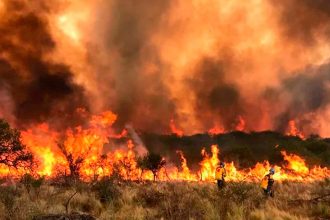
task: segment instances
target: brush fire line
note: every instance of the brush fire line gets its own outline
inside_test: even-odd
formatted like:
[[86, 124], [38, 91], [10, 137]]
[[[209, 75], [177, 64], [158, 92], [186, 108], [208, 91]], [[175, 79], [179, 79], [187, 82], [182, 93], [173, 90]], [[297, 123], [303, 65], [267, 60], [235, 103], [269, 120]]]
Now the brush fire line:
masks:
[[[3, 177], [8, 176], [15, 177], [19, 177], [28, 172], [34, 175], [44, 176], [51, 178], [61, 174], [71, 174], [74, 172], [82, 179], [88, 181], [106, 176], [110, 176], [116, 172], [126, 180], [153, 180], [155, 174], [156, 179], [160, 181], [198, 181], [215, 182], [216, 178], [216, 170], [220, 162], [224, 162], [226, 174], [226, 181], [235, 181], [260, 182], [270, 169], [274, 167], [275, 173], [273, 177], [275, 181], [297, 181], [306, 182], [319, 181], [330, 177], [330, 168], [317, 166], [309, 168], [304, 159], [297, 155], [281, 151], [285, 165], [273, 165], [268, 161], [262, 161], [247, 169], [240, 169], [235, 166], [234, 162], [219, 161], [219, 147], [216, 145], [211, 145], [211, 154], [209, 154], [204, 147], [201, 152], [202, 159], [199, 164], [199, 171], [192, 171], [187, 164], [187, 160], [182, 151], [176, 151], [181, 161], [181, 165], [177, 167], [168, 163], [164, 166], [157, 168], [154, 173], [149, 169], [143, 169], [139, 164], [139, 158], [143, 155], [138, 155], [133, 141], [129, 140], [126, 146], [121, 146], [105, 153], [105, 148], [110, 142], [109, 137], [113, 136], [112, 124], [118, 119], [116, 115], [108, 111], [91, 117], [88, 126], [74, 128], [65, 130], [65, 138], [59, 139], [64, 135], [52, 130], [49, 125], [44, 123], [21, 132], [21, 138], [23, 143], [32, 154], [36, 165], [30, 170], [21, 168], [15, 169], [11, 169], [2, 164], [0, 167], [0, 175]], [[127, 131], [122, 133], [127, 136]], [[164, 163], [165, 158], [161, 159]]]

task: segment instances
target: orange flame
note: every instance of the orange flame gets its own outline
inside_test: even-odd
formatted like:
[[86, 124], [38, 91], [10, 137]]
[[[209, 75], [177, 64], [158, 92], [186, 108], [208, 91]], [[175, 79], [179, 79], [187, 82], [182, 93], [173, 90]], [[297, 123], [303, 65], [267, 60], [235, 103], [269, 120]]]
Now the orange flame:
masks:
[[212, 155], [211, 158], [203, 148], [201, 153], [203, 157], [203, 159], [200, 164], [201, 166], [200, 174], [201, 180], [214, 180], [215, 176], [215, 170], [219, 163], [218, 155], [219, 151], [218, 147], [216, 145], [212, 145], [211, 148]]
[[187, 165], [187, 161], [185, 157], [184, 156], [182, 151], [177, 151], [178, 155], [180, 156], [181, 164], [181, 171], [173, 171], [170, 173], [170, 177], [171, 179], [175, 179], [184, 180], [193, 181], [197, 179], [197, 176], [191, 172]]
[[171, 119], [170, 122], [170, 128], [172, 133], [175, 134], [180, 137], [183, 136], [183, 131], [178, 128], [175, 123], [173, 119]]
[[298, 156], [293, 154], [289, 154], [289, 156], [285, 151], [281, 151], [281, 153], [286, 161], [288, 162], [287, 168], [288, 168], [293, 171], [297, 173], [306, 174], [308, 174], [309, 170], [307, 166], [306, 165], [305, 160]]
[[235, 130], [240, 131], [244, 131], [245, 129], [245, 123], [246, 125], [245, 121], [242, 116], [239, 116], [238, 118], [238, 122], [235, 128]]
[[288, 124], [287, 131], [286, 130], [286, 135], [290, 136], [294, 136], [298, 137], [302, 139], [305, 139], [305, 135], [296, 127], [296, 124], [294, 120], [290, 120]]
[[208, 130], [208, 134], [211, 136], [212, 136], [224, 133], [225, 131], [225, 130], [222, 126], [216, 125], [214, 127]]
[[[69, 163], [67, 155], [70, 155], [72, 160], [76, 162], [77, 167], [80, 177], [85, 180], [89, 180], [96, 179], [103, 176], [108, 176], [116, 172], [127, 180], [153, 180], [153, 174], [149, 171], [139, 169], [137, 160], [138, 156], [133, 141], [129, 139], [126, 146], [118, 146], [115, 150], [105, 152], [104, 146], [109, 145], [109, 138], [113, 133], [111, 127], [116, 119], [116, 115], [110, 112], [105, 112], [98, 115], [92, 116], [89, 123], [85, 127], [80, 126], [73, 129], [67, 129], [63, 138], [58, 132], [52, 131], [48, 124], [41, 124], [22, 132], [22, 141], [34, 155], [37, 165], [33, 169], [33, 174], [50, 177], [54, 177], [59, 173], [63, 173], [70, 174]], [[257, 163], [255, 166], [247, 169], [241, 169], [232, 162], [225, 163], [225, 168], [227, 172], [226, 180], [231, 181], [247, 181], [252, 182], [259, 181], [268, 172], [271, 167], [275, 168], [276, 172], [273, 178], [279, 181], [285, 180], [296, 181], [315, 181], [324, 179], [330, 177], [330, 170], [326, 167], [315, 166], [309, 168], [303, 158], [297, 155], [281, 151], [283, 158], [286, 163], [282, 166], [272, 165], [267, 161]], [[168, 163], [167, 166], [159, 171], [157, 179], [163, 181], [175, 180], [179, 181], [215, 181], [215, 171], [220, 162], [219, 157], [219, 149], [217, 145], [211, 145], [211, 156], [207, 153], [205, 148], [201, 150], [202, 158], [199, 169], [194, 171], [190, 170], [187, 164], [187, 160], [182, 151], [177, 151], [181, 161], [180, 168]], [[7, 176], [18, 177], [29, 171], [21, 169], [19, 170], [10, 169], [2, 164], [0, 167], [0, 176]], [[59, 143], [62, 143], [63, 150], [60, 149]], [[120, 135], [126, 135], [126, 131]]]

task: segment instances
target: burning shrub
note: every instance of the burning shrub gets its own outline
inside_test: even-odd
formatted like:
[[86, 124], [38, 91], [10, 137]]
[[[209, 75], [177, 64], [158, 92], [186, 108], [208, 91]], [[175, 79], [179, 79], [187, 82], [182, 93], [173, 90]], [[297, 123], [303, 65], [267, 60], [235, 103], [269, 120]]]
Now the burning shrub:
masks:
[[79, 178], [79, 172], [83, 162], [84, 161], [84, 157], [81, 155], [77, 156], [79, 157], [74, 157], [74, 155], [70, 152], [67, 149], [64, 144], [58, 143], [58, 148], [60, 149], [64, 156], [68, 164], [68, 165], [70, 172], [70, 177], [75, 180]]

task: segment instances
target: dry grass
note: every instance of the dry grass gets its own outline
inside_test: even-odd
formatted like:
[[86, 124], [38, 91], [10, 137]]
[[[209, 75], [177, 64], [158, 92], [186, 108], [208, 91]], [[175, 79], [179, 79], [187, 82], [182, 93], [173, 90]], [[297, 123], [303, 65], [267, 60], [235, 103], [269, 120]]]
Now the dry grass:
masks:
[[92, 186], [85, 184], [81, 186], [53, 186], [46, 182], [34, 192], [29, 192], [20, 184], [13, 186], [0, 186], [0, 219], [32, 219], [35, 215], [46, 214], [57, 214], [66, 212], [65, 205], [69, 197], [76, 193], [70, 202], [69, 212], [89, 213], [100, 219], [209, 219], [251, 219], [255, 220], [288, 219], [330, 219], [330, 207], [329, 200], [314, 203], [302, 201], [330, 192], [330, 181], [325, 181], [321, 183], [299, 183], [285, 182], [281, 184], [276, 184], [276, 193], [275, 198], [265, 198], [257, 184], [241, 183], [228, 183], [224, 190], [218, 191], [215, 184], [205, 183], [172, 182], [124, 183], [115, 183], [111, 181], [106, 181], [101, 184]]

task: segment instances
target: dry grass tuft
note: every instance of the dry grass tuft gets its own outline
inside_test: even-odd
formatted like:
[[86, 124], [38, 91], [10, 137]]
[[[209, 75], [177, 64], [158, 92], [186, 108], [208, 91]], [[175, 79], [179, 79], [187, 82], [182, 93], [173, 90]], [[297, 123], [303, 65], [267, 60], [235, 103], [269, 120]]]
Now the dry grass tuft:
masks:
[[245, 183], [228, 183], [224, 189], [219, 191], [215, 184], [194, 182], [148, 182], [144, 183], [124, 182], [116, 183], [109, 180], [104, 180], [93, 185], [82, 184], [82, 186], [53, 186], [46, 182], [38, 189], [38, 196], [33, 196], [19, 183], [13, 186], [0, 186], [0, 219], [18, 220], [23, 219], [31, 219], [35, 216], [46, 214], [60, 214], [66, 212], [65, 205], [70, 197], [74, 194], [68, 206], [69, 212], [88, 213], [100, 219], [224, 219], [232, 220], [247, 219], [257, 220], [280, 219], [330, 219], [330, 198], [313, 201], [315, 197], [330, 193], [330, 181], [325, 181], [321, 183], [302, 183], [286, 182], [276, 185], [276, 191], [275, 198], [265, 198], [257, 184]]

